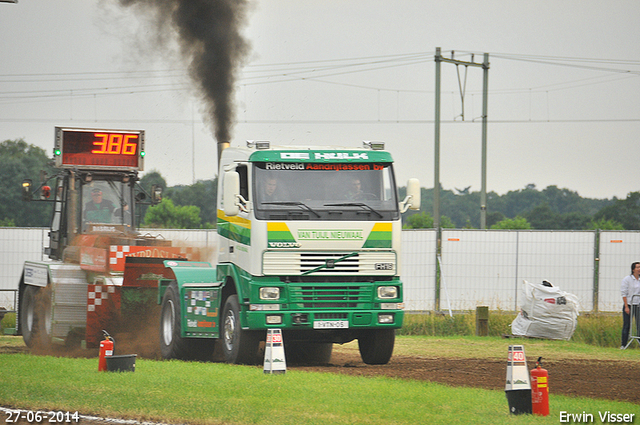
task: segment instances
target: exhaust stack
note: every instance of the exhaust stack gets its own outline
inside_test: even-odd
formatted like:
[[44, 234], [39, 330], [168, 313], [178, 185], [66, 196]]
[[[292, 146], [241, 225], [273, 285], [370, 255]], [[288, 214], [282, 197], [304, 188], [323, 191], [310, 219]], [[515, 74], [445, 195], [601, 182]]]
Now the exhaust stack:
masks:
[[223, 150], [228, 149], [226, 148], [230, 147], [230, 142], [228, 141], [218, 141], [217, 160], [218, 158], [218, 168], [220, 165], [221, 157]]

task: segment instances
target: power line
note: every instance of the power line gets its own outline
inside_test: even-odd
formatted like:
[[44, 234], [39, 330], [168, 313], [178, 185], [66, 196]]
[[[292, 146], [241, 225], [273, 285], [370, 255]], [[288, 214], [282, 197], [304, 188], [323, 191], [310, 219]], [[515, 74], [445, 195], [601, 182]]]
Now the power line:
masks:
[[[491, 57], [500, 57], [517, 60], [518, 59], [531, 59], [549, 61], [579, 62], [596, 63], [618, 64], [627, 65], [635, 65], [640, 66], [640, 60], [622, 59], [610, 59], [594, 58], [574, 57], [564, 56], [542, 55], [521, 54], [507, 53], [494, 52], [490, 53]], [[477, 55], [482, 53], [477, 52], [465, 51], [459, 53], [473, 54]]]
[[[415, 119], [411, 120], [403, 119], [349, 119], [339, 120], [329, 119], [325, 120], [303, 119], [296, 120], [266, 119], [262, 120], [252, 119], [238, 119], [233, 122], [237, 124], [280, 124], [303, 125], [392, 125], [400, 124], [413, 125], [434, 124], [434, 119]], [[142, 118], [136, 119], [122, 119], [118, 118], [108, 119], [102, 118], [98, 119], [88, 118], [84, 119], [80, 118], [73, 119], [63, 118], [0, 118], [0, 122], [23, 122], [58, 123], [65, 121], [110, 123], [115, 121], [125, 124], [139, 124], [143, 123], [166, 124], [197, 124], [203, 121], [195, 119], [146, 119]], [[640, 118], [604, 119], [551, 119], [489, 120], [490, 124], [548, 124], [571, 123], [633, 123], [640, 122]], [[441, 120], [441, 124], [477, 125], [481, 124], [473, 121]]]
[[640, 70], [625, 69], [605, 67], [601, 67], [590, 65], [585, 65], [593, 63], [598, 64], [613, 65], [640, 66], [640, 61], [632, 60], [622, 60], [600, 59], [578, 58], [546, 56], [502, 54], [493, 53], [491, 58], [499, 58], [507, 60], [511, 60], [538, 63], [542, 64], [569, 67], [599, 71], [640, 75]]
[[[8, 74], [0, 74], [0, 82], [44, 82], [97, 80], [120, 79], [153, 78], [161, 78], [173, 76], [187, 75], [185, 69], [167, 69], [165, 70], [143, 70], [121, 71], [97, 71], [81, 72], [59, 73], [30, 73]], [[15, 78], [21, 78], [25, 80], [10, 80]]]
[[[333, 68], [322, 70], [313, 70], [302, 72], [297, 72], [280, 74], [256, 77], [256, 78], [267, 79], [278, 77], [282, 77], [283, 79], [268, 81], [263, 81], [252, 83], [243, 83], [243, 85], [269, 84], [305, 80], [314, 80], [321, 78], [365, 72], [373, 71], [390, 68], [409, 65], [413, 65], [428, 62], [427, 60], [421, 60], [423, 59], [401, 64], [397, 64], [377, 65], [379, 66], [369, 68], [353, 69], [339, 71]], [[303, 74], [305, 75], [294, 76], [298, 74]], [[322, 72], [324, 71], [333, 71], [331, 72]]]
[[[243, 68], [237, 84], [241, 86], [247, 86], [285, 83], [297, 81], [312, 81], [317, 83], [377, 91], [426, 94], [434, 92], [429, 90], [395, 88], [330, 80], [327, 78], [359, 73], [376, 71], [391, 68], [416, 65], [432, 61], [434, 56], [433, 52], [417, 52], [400, 54], [263, 64], [251, 64]], [[640, 61], [634, 60], [600, 59], [499, 53], [492, 53], [492, 59], [498, 58], [506, 60], [525, 61], [533, 61], [548, 65], [561, 65], [624, 75], [616, 77], [606, 76], [596, 76], [535, 87], [489, 90], [492, 95], [558, 91], [605, 83], [638, 76], [640, 71], [632, 69], [604, 68], [591, 64], [623, 65], [629, 67], [640, 66]], [[56, 98], [60, 99], [156, 93], [160, 92], [188, 90], [190, 86], [184, 83], [169, 83], [154, 85], [145, 84], [104, 87], [72, 87], [59, 89], [11, 91], [0, 92], [0, 103], [49, 101]], [[171, 69], [153, 70], [129, 71], [97, 71], [62, 73], [41, 73], [7, 74], [0, 75], [0, 84], [27, 83], [32, 84], [41, 83], [86, 82], [108, 80], [123, 80], [173, 78], [184, 78], [188, 72], [183, 69]], [[469, 55], [477, 53], [456, 51], [456, 55]]]
[[432, 59], [435, 53], [433, 52], [419, 52], [415, 53], [410, 53], [387, 55], [382, 55], [362, 57], [340, 58], [306, 61], [259, 64], [251, 64], [247, 67], [263, 67], [293, 65], [297, 66], [304, 65], [330, 63], [339, 63], [370, 60], [376, 61], [385, 60], [402, 59], [423, 57]]

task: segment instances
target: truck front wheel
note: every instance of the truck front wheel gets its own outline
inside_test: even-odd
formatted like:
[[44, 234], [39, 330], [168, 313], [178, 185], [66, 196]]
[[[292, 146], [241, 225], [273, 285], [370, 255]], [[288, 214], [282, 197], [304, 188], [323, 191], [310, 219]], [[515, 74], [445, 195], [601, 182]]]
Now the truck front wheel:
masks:
[[395, 329], [381, 329], [379, 330], [375, 330], [365, 331], [358, 339], [358, 344], [361, 357], [364, 363], [375, 365], [388, 363], [392, 355], [395, 341]]
[[223, 308], [222, 335], [224, 357], [227, 363], [240, 364], [256, 364], [257, 360], [257, 353], [260, 340], [258, 332], [242, 329], [240, 322], [240, 307], [237, 294], [228, 297]]
[[171, 283], [163, 296], [160, 319], [160, 348], [163, 359], [199, 360], [202, 361], [212, 360], [215, 340], [209, 339], [183, 338], [181, 335], [181, 319], [179, 291], [176, 283]]
[[26, 285], [21, 302], [20, 315], [20, 328], [25, 344], [31, 348], [38, 345], [46, 347], [50, 344], [51, 338], [51, 325], [52, 321], [51, 312], [51, 292], [50, 288], [42, 288], [30, 285]]

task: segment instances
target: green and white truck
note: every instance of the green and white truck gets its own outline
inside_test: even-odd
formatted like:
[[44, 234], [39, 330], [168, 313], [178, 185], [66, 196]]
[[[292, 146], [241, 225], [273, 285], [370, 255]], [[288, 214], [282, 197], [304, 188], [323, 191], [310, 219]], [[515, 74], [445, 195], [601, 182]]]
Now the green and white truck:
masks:
[[165, 272], [159, 282], [161, 352], [164, 358], [189, 358], [196, 351], [211, 350], [217, 340], [227, 363], [257, 363], [260, 344], [269, 328], [281, 328], [288, 360], [324, 362], [330, 360], [333, 344], [357, 340], [362, 359], [366, 364], [386, 364], [392, 356], [396, 330], [403, 325], [403, 286], [400, 276], [401, 212], [420, 207], [420, 188], [417, 179], [409, 179], [406, 199], [399, 200], [391, 155], [380, 142], [366, 142], [362, 148], [318, 147], [274, 147], [268, 142], [247, 142], [247, 148], [227, 148], [222, 151], [219, 168], [217, 226], [219, 235], [217, 263], [164, 260]]

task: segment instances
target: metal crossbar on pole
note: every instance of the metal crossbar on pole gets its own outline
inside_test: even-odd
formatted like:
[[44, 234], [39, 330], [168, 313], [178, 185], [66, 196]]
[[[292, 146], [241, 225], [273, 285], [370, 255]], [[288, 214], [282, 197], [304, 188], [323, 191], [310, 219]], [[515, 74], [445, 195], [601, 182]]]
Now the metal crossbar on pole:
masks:
[[[446, 58], [442, 56], [440, 47], [437, 47], [435, 57], [436, 66], [435, 109], [434, 138], [434, 227], [439, 233], [440, 229], [440, 169], [439, 165], [440, 159], [440, 114], [441, 72], [441, 62], [453, 63], [457, 66], [460, 65], [478, 67], [483, 68], [483, 101], [482, 124], [482, 149], [481, 194], [480, 217], [480, 229], [486, 229], [486, 200], [487, 184], [486, 179], [487, 169], [486, 165], [487, 159], [487, 127], [488, 105], [488, 85], [489, 53], [484, 53], [483, 63], [473, 62], [473, 57], [471, 62], [457, 60], [453, 58]], [[464, 110], [462, 114], [464, 117]]]

